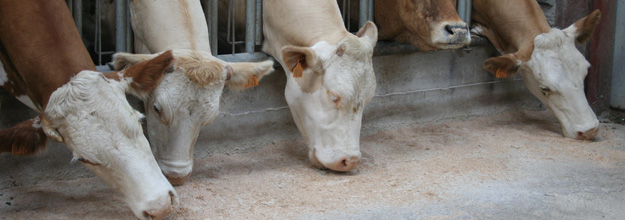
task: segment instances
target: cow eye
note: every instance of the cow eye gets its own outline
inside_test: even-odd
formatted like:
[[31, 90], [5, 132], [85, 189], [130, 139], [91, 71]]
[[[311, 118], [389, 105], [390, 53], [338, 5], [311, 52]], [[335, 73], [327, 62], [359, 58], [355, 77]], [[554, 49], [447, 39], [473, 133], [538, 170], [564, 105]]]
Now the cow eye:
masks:
[[328, 91], [328, 95], [330, 99], [333, 103], [338, 104], [340, 101], [341, 97], [337, 94], [334, 92]]
[[100, 165], [96, 163], [95, 163], [80, 157], [81, 158], [77, 158], [76, 160], [82, 163], [93, 165]]
[[159, 107], [155, 104], [153, 106], [154, 111], [159, 114], [161, 114], [161, 111]]
[[545, 86], [540, 86], [541, 91], [543, 95], [547, 96], [552, 93], [551, 89]]

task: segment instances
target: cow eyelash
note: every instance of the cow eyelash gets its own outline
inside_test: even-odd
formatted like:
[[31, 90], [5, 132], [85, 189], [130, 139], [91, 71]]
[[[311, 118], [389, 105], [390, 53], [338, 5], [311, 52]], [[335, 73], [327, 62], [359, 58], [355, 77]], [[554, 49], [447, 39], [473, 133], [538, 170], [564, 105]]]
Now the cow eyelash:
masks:
[[81, 157], [74, 157], [72, 160], [72, 162], [79, 161], [79, 162], [88, 164], [93, 165], [100, 165], [96, 163], [94, 163]]
[[153, 104], [153, 108], [156, 113], [161, 114], [161, 111], [159, 107], [155, 104], [154, 106]]
[[544, 96], [547, 96], [552, 93], [551, 89], [545, 86], [540, 86], [541, 91]]

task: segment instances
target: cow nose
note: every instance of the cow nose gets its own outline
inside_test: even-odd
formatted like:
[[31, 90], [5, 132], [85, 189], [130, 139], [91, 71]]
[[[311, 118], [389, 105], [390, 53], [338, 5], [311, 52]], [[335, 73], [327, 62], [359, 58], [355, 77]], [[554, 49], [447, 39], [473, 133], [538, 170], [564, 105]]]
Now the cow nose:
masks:
[[580, 140], [592, 140], [597, 134], [599, 130], [599, 127], [595, 127], [583, 132], [579, 131], [577, 133], [577, 139]]
[[467, 35], [468, 29], [466, 25], [445, 25], [444, 28], [448, 35], [450, 35], [459, 37], [463, 37]]
[[344, 158], [340, 159], [339, 161], [333, 164], [328, 164], [326, 167], [330, 169], [335, 171], [346, 172], [351, 170], [355, 168], [359, 163], [359, 157], [353, 156], [354, 157]]
[[[164, 218], [170, 214], [178, 205], [178, 200], [177, 196], [173, 191], [169, 191], [169, 193], [164, 196], [159, 198], [154, 201], [148, 202], [150, 204], [163, 204], [159, 206], [148, 210], [143, 211], [143, 217], [146, 219], [155, 220], [159, 220]], [[165, 202], [162, 201], [165, 200]], [[166, 203], [164, 204], [161, 203]]]

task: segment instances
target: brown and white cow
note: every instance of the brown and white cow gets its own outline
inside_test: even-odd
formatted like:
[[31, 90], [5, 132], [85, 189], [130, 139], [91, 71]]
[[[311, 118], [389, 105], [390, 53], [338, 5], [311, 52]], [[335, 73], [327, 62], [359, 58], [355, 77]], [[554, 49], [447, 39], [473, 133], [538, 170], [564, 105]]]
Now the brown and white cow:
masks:
[[171, 65], [174, 56], [169, 52], [125, 71], [106, 74], [93, 71], [95, 67], [81, 41], [65, 1], [61, 0], [27, 1], [0, 0], [0, 58], [2, 62], [0, 73], [0, 83], [8, 92], [24, 101], [41, 113], [37, 118], [26, 121], [16, 126], [0, 131], [0, 152], [11, 152], [15, 154], [33, 154], [46, 146], [47, 136], [57, 141], [62, 141], [72, 151], [74, 159], [81, 162], [111, 187], [122, 195], [136, 217], [143, 219], [155, 218], [160, 219], [172, 212], [178, 202], [175, 190], [162, 174], [150, 150], [148, 141], [143, 134], [140, 122], [142, 115], [131, 107], [127, 101], [125, 94], [130, 93], [142, 97], [151, 92], [160, 82], [166, 68]]
[[379, 29], [379, 40], [395, 40], [399, 42], [411, 44], [423, 51], [428, 51], [440, 49], [456, 49], [470, 44], [471, 39], [467, 24], [461, 20], [457, 13], [456, 4], [456, 0], [375, 0], [375, 21]]
[[567, 137], [579, 139], [592, 139], [597, 134], [599, 123], [587, 101], [584, 92], [584, 79], [587, 74], [587, 70], [590, 65], [576, 48], [575, 43], [581, 44], [589, 39], [600, 19], [600, 12], [596, 10], [567, 28], [563, 30], [550, 27], [541, 9], [535, 0], [474, 0], [472, 18], [476, 23], [475, 32], [487, 37], [496, 48], [504, 55], [486, 60], [484, 64], [484, 68], [498, 77], [508, 77], [520, 72], [527, 87], [543, 104], [555, 114], [562, 126], [563, 134]]
[[309, 146], [309, 158], [315, 166], [327, 168], [338, 171], [348, 171], [353, 169], [359, 162], [361, 156], [359, 142], [362, 116], [364, 108], [373, 97], [377, 85], [372, 64], [373, 49], [377, 40], [377, 27], [369, 21], [355, 36], [345, 29], [336, 0], [319, 0], [315, 1], [299, 0], [264, 0], [263, 5], [263, 25], [264, 39], [263, 50], [280, 62], [287, 76], [287, 84], [285, 90], [286, 99], [296, 124]]
[[[273, 71], [273, 60], [257, 63], [228, 63], [211, 55], [207, 25], [199, 0], [134, 0], [130, 2], [131, 20], [136, 38], [140, 40], [134, 44], [147, 48], [151, 54], [173, 49], [175, 60], [175, 70], [165, 76], [163, 81], [148, 98], [145, 103], [146, 109], [148, 138], [161, 170], [173, 185], [182, 185], [191, 174], [193, 163], [193, 149], [201, 128], [211, 123], [218, 114], [220, 98], [225, 85], [238, 90], [255, 86], [262, 77]], [[114, 61], [117, 70], [157, 55], [141, 54], [124, 54], [115, 54]]]

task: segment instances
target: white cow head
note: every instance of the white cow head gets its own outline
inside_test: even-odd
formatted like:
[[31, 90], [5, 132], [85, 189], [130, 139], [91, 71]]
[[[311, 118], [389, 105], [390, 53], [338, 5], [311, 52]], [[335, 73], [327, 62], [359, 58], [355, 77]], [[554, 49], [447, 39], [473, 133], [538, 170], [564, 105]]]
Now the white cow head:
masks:
[[287, 46], [282, 49], [282, 64], [287, 74], [287, 85], [285, 91], [285, 96], [296, 124], [309, 146], [309, 158], [315, 166], [328, 168], [337, 171], [348, 171], [354, 168], [359, 162], [361, 156], [359, 143], [362, 113], [366, 105], [373, 97], [376, 87], [376, 81], [372, 64], [372, 57], [373, 49], [377, 40], [377, 27], [369, 21], [358, 33], [358, 37], [351, 35], [334, 45], [322, 40], [311, 47], [301, 47]]
[[121, 194], [136, 216], [142, 219], [161, 219], [173, 211], [178, 203], [177, 195], [172, 186], [162, 174], [152, 154], [147, 140], [144, 135], [140, 122], [142, 114], [132, 108], [127, 101], [124, 93], [128, 93], [143, 97], [151, 92], [160, 82], [165, 70], [174, 59], [170, 51], [156, 58], [140, 64], [130, 69], [116, 73], [104, 74], [92, 71], [81, 71], [66, 84], [55, 91], [51, 96], [42, 118], [42, 125], [46, 135], [54, 140], [62, 142], [73, 152], [74, 160], [81, 162], [115, 190]]
[[[238, 90], [247, 88], [257, 85], [260, 79], [273, 71], [273, 61], [268, 61], [257, 63], [228, 63], [214, 57], [209, 53], [195, 51], [181, 50], [175, 52], [175, 68], [165, 76], [163, 81], [147, 99], [145, 103], [146, 108], [148, 137], [154, 154], [162, 171], [173, 185], [182, 185], [191, 174], [193, 163], [193, 149], [201, 128], [211, 123], [218, 114], [220, 98], [225, 85]], [[156, 55], [118, 53], [114, 57], [114, 64], [117, 69], [132, 65], [143, 60], [149, 59]]]
[[599, 123], [588, 103], [584, 93], [584, 80], [590, 65], [576, 48], [575, 43], [583, 43], [589, 39], [600, 18], [600, 13], [598, 10], [563, 30], [553, 28], [549, 32], [541, 34], [535, 37], [533, 51], [529, 60], [524, 62], [515, 54], [509, 54], [487, 60], [484, 65], [486, 69], [499, 76], [513, 75], [519, 69], [527, 87], [544, 105], [554, 113], [560, 122], [565, 136], [578, 139], [592, 139], [597, 134]]

